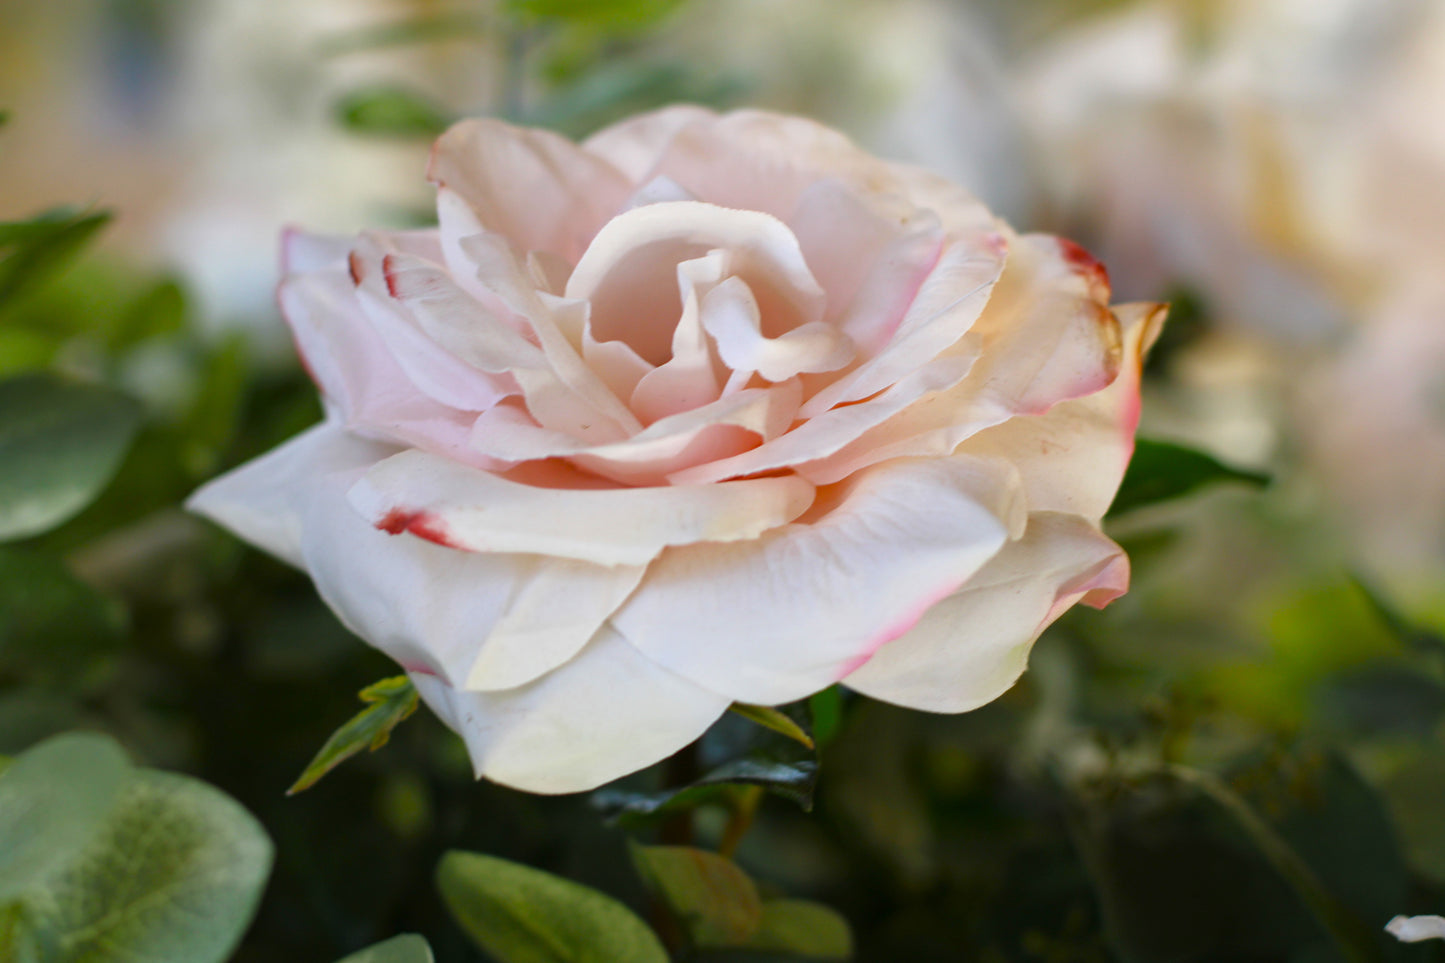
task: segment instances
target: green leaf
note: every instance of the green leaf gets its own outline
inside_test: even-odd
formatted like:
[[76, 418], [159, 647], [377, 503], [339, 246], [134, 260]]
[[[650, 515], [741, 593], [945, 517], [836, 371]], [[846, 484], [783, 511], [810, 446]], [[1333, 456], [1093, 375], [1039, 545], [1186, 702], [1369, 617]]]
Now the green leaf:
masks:
[[291, 795], [309, 788], [342, 762], [365, 749], [376, 751], [386, 744], [393, 729], [416, 710], [418, 703], [416, 690], [407, 676], [403, 675], [382, 680], [362, 690], [359, 694], [360, 699], [369, 705], [334, 733], [286, 793]]
[[336, 114], [343, 127], [355, 133], [379, 137], [429, 139], [438, 136], [452, 123], [453, 118], [446, 112], [414, 93], [398, 87], [383, 86], [354, 91], [343, 97], [336, 106]]
[[543, 19], [558, 20], [598, 27], [639, 29], [651, 26], [664, 18], [681, 6], [684, 0], [507, 0], [506, 9], [511, 15]]
[[0, 545], [0, 669], [19, 673], [27, 682], [43, 681], [71, 688], [82, 687], [94, 678], [93, 669], [120, 646], [125, 619], [123, 608], [74, 576], [61, 561], [48, 555]]
[[134, 300], [121, 315], [113, 329], [107, 333], [107, 343], [113, 350], [130, 346], [151, 338], [176, 333], [184, 329], [188, 311], [186, 295], [179, 283], [172, 279], [166, 279], [153, 285]]
[[1201, 487], [1222, 482], [1239, 482], [1255, 486], [1266, 486], [1271, 480], [1269, 475], [1227, 466], [1208, 454], [1178, 444], [1139, 438], [1134, 453], [1109, 513], [1114, 516], [1142, 507], [1185, 495]]
[[28, 537], [57, 526], [80, 511], [96, 497], [114, 475], [140, 424], [140, 408], [125, 396], [105, 388], [68, 382], [47, 374], [27, 374], [0, 382], [0, 540]]
[[32, 291], [79, 253], [110, 220], [111, 214], [104, 212], [71, 216], [66, 212], [44, 215], [31, 221], [0, 224], [0, 246], [12, 249], [0, 264], [0, 307]]
[[1382, 959], [1377, 934], [1365, 925], [1356, 914], [1323, 885], [1315, 872], [1290, 843], [1244, 799], [1223, 781], [1209, 773], [1183, 766], [1170, 766], [1167, 771], [1176, 779], [1196, 789], [1227, 813], [1251, 840], [1272, 866], [1290, 885], [1322, 926], [1329, 932], [1344, 957], [1352, 963], [1367, 963]]
[[1372, 614], [1406, 647], [1420, 652], [1445, 653], [1445, 638], [1431, 629], [1416, 623], [1402, 613], [1360, 575], [1352, 574], [1348, 580], [1365, 600]]
[[481, 854], [453, 851], [444, 856], [438, 870], [438, 885], [444, 900], [460, 925], [482, 949], [504, 963], [667, 963], [668, 956], [654, 933], [627, 906], [596, 890], [536, 869]]
[[91, 734], [68, 734], [46, 740], [18, 757], [0, 776], [0, 906], [15, 898], [76, 856], [112, 810], [131, 767], [122, 750], [109, 738]]
[[[253, 916], [271, 866], [272, 847], [260, 824], [234, 800], [196, 779], [139, 769], [125, 783], [107, 819], [71, 863], [25, 894], [22, 927], [48, 963], [219, 963], [228, 958]], [[79, 791], [84, 780], [69, 784], [70, 791]]]
[[684, 926], [694, 944], [700, 947], [735, 947], [745, 945], [758, 931], [763, 919], [763, 906], [756, 885], [734, 862], [716, 853], [684, 846], [643, 846], [632, 843], [630, 850], [635, 867], [653, 892], [658, 895]]
[[831, 741], [842, 724], [843, 710], [843, 694], [840, 686], [834, 685], [813, 695], [808, 701], [809, 713], [812, 718], [814, 737], [819, 745], [824, 745]]
[[346, 957], [337, 963], [433, 963], [434, 959], [433, 954], [427, 942], [423, 937], [413, 934], [404, 934], [367, 948]]
[[731, 711], [758, 724], [781, 734], [801, 744], [810, 750], [815, 748], [814, 741], [802, 726], [787, 715], [773, 707], [739, 703], [733, 703], [730, 707]]
[[746, 944], [747, 949], [795, 954], [801, 956], [826, 959], [849, 959], [853, 952], [853, 943], [850, 926], [845, 918], [828, 906], [813, 901], [789, 899], [776, 899], [763, 903], [760, 928]]

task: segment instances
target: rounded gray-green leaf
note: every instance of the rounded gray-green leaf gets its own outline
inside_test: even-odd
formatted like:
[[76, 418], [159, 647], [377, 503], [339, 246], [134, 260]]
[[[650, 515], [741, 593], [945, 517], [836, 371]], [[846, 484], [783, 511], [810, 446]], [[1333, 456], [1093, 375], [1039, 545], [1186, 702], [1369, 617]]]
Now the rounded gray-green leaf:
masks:
[[433, 963], [434, 959], [431, 949], [424, 938], [415, 934], [403, 934], [359, 951], [344, 958], [338, 963]]
[[69, 382], [48, 374], [27, 374], [0, 382], [0, 541], [36, 535], [62, 523], [87, 506], [113, 477], [138, 427], [141, 415], [138, 405], [126, 396], [106, 388]]
[[624, 904], [596, 890], [530, 867], [479, 854], [453, 851], [444, 856], [438, 870], [438, 886], [455, 919], [480, 947], [503, 963], [667, 963], [668, 956], [653, 931]]
[[112, 809], [131, 767], [120, 747], [110, 738], [94, 734], [78, 733], [54, 737], [25, 752], [0, 774], [0, 906], [22, 894], [77, 855], [86, 842], [97, 833]]
[[254, 914], [272, 861], [272, 845], [257, 821], [233, 799], [198, 780], [140, 769], [125, 784], [108, 819], [75, 860], [23, 898], [25, 928], [49, 963], [215, 963], [228, 959]]

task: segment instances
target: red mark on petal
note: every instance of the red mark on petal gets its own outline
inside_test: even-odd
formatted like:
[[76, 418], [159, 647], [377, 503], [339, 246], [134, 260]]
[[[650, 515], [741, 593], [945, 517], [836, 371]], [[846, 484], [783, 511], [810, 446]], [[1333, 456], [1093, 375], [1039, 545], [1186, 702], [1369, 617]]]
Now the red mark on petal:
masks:
[[365, 274], [363, 262], [358, 252], [352, 251], [348, 257], [348, 267], [351, 278], [355, 285], [360, 286], [363, 282]]
[[1111, 289], [1111, 283], [1106, 267], [1080, 245], [1066, 238], [1058, 238], [1059, 248], [1065, 260], [1073, 270], [1088, 282], [1093, 298], [1107, 304]]
[[401, 299], [402, 295], [398, 287], [395, 259], [392, 255], [386, 255], [382, 262], [382, 268], [388, 293], [394, 298]]
[[374, 524], [376, 528], [394, 535], [405, 532], [452, 549], [461, 547], [452, 539], [445, 525], [439, 517], [432, 513], [423, 511], [413, 511], [397, 508], [390, 511]]

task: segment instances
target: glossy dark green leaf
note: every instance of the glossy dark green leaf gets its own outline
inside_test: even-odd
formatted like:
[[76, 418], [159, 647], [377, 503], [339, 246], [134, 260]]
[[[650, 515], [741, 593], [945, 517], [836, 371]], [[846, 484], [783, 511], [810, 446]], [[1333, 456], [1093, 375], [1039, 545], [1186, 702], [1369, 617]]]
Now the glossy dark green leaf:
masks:
[[[23, 929], [48, 963], [218, 963], [229, 958], [254, 914], [271, 865], [272, 847], [260, 824], [233, 799], [195, 779], [148, 770], [134, 770], [121, 788], [113, 808], [73, 861], [24, 894]], [[70, 784], [71, 791], [79, 791], [84, 782]]]
[[854, 954], [851, 929], [846, 919], [826, 905], [812, 901], [789, 899], [774, 899], [763, 903], [760, 927], [745, 945], [748, 949], [790, 954], [806, 958], [846, 960]]
[[812, 719], [814, 738], [819, 745], [825, 745], [836, 735], [843, 722], [844, 698], [841, 686], [834, 685], [815, 694], [808, 700], [809, 712]]
[[404, 675], [380, 681], [362, 690], [358, 697], [369, 705], [334, 733], [288, 791], [288, 796], [308, 789], [342, 762], [365, 749], [375, 751], [386, 744], [393, 729], [412, 714], [418, 706], [418, 695], [408, 677]]
[[27, 374], [0, 382], [0, 541], [38, 534], [64, 522], [92, 501], [114, 475], [140, 423], [140, 408], [125, 396], [104, 387], [69, 382], [47, 374]]
[[404, 934], [374, 945], [346, 957], [337, 963], [433, 963], [434, 957], [430, 947], [424, 938], [415, 934]]
[[659, 897], [684, 927], [695, 946], [702, 947], [735, 947], [747, 944], [758, 931], [763, 919], [763, 905], [756, 885], [733, 861], [713, 852], [684, 846], [644, 846], [633, 844], [630, 849], [634, 865], [652, 892]]
[[8, 250], [8, 254], [0, 262], [0, 308], [32, 291], [76, 256], [110, 220], [111, 214], [104, 212], [71, 215], [64, 212], [47, 215], [27, 222], [16, 222], [0, 225], [0, 250]]
[[590, 888], [534, 868], [480, 854], [452, 851], [443, 858], [438, 870], [438, 884], [445, 902], [460, 925], [481, 948], [502, 963], [667, 963], [668, 957], [658, 938], [639, 917], [616, 899]]
[[398, 87], [374, 87], [348, 93], [336, 106], [336, 114], [341, 124], [350, 131], [370, 136], [409, 139], [428, 139], [436, 137], [448, 127], [453, 119], [444, 111], [417, 94]]
[[59, 736], [45, 741], [19, 756], [0, 777], [0, 906], [18, 897], [74, 858], [102, 825], [114, 807], [131, 767], [120, 747], [104, 736], [80, 733]]
[[1237, 482], [1259, 487], [1269, 483], [1271, 477], [1262, 473], [1231, 467], [1207, 454], [1179, 444], [1141, 438], [1136, 441], [1134, 454], [1110, 510], [1110, 515], [1115, 516], [1149, 505], [1186, 495], [1205, 486], [1226, 482]]

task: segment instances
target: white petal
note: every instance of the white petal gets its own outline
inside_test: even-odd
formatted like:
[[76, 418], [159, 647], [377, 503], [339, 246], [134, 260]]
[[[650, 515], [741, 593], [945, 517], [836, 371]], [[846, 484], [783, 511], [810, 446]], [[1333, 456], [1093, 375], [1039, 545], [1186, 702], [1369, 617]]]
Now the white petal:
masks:
[[659, 761], [697, 739], [728, 707], [730, 700], [663, 669], [640, 654], [606, 626], [573, 659], [527, 686], [503, 692], [479, 693], [460, 691], [433, 676], [413, 672], [413, 683], [434, 712], [465, 739], [478, 776], [538, 794], [586, 791]]
[[1412, 943], [1432, 939], [1445, 939], [1445, 917], [1434, 915], [1407, 917], [1400, 915], [1391, 919], [1385, 928], [1387, 932], [1402, 942]]
[[886, 642], [861, 666], [842, 680], [845, 685], [868, 696], [904, 706], [938, 712], [962, 712], [990, 702], [1011, 687], [1026, 668], [1029, 650], [1044, 628], [1079, 599], [1099, 607], [1127, 589], [1128, 563], [1120, 548], [1084, 520], [1065, 514], [1031, 514], [1023, 539], [1006, 546], [959, 589], [936, 604], [909, 630]]
[[1097, 522], [1109, 508], [1132, 455], [1140, 405], [1140, 378], [1143, 359], [1163, 323], [1166, 305], [1134, 304], [1114, 308], [1124, 335], [1125, 354], [1118, 377], [1105, 390], [1057, 404], [1040, 415], [1020, 415], [968, 438], [955, 450], [960, 453], [1007, 458], [1020, 470], [1031, 511], [1065, 511]]
[[320, 478], [337, 473], [357, 472], [397, 452], [395, 448], [356, 439], [334, 423], [321, 422], [266, 454], [208, 482], [187, 499], [186, 509], [208, 517], [252, 544], [294, 566], [304, 567], [302, 556], [303, 512], [306, 491]]
[[666, 546], [751, 539], [802, 514], [812, 502], [813, 487], [796, 476], [758, 479], [712, 485], [588, 490], [543, 488], [514, 481], [421, 452], [402, 452], [372, 468], [348, 495], [353, 506], [375, 525], [390, 531], [410, 531], [443, 544], [473, 552], [530, 552], [578, 559], [605, 565], [646, 564]]
[[970, 459], [937, 460], [882, 465], [852, 481], [835, 506], [814, 508], [814, 519], [782, 527], [745, 543], [670, 548], [652, 563], [644, 583], [612, 619], [613, 626], [650, 658], [680, 674], [741, 701], [772, 705], [801, 698], [840, 679], [863, 655], [910, 627], [930, 604], [960, 586], [1002, 546], [1021, 521], [1016, 477], [1007, 464]]

